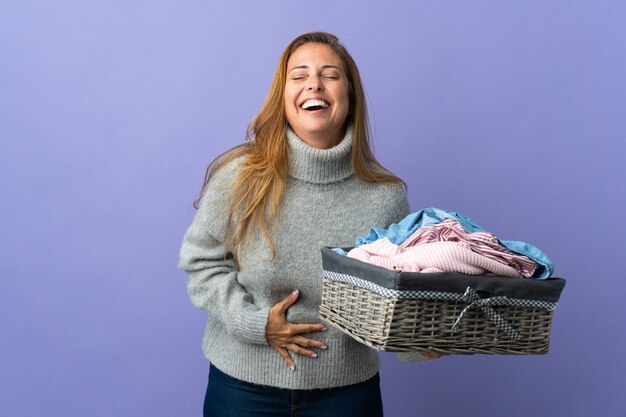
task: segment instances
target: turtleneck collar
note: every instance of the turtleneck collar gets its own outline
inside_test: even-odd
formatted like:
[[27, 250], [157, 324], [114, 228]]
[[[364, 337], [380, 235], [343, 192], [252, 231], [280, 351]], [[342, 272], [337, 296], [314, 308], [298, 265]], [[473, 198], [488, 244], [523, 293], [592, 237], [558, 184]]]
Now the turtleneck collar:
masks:
[[351, 152], [353, 136], [353, 128], [350, 124], [346, 129], [344, 137], [339, 144], [329, 149], [320, 149], [312, 147], [300, 139], [293, 131], [290, 127], [287, 127], [287, 139], [289, 151], [289, 176], [308, 182], [319, 184], [324, 184], [336, 182], [343, 180], [349, 177], [353, 174], [351, 159]]

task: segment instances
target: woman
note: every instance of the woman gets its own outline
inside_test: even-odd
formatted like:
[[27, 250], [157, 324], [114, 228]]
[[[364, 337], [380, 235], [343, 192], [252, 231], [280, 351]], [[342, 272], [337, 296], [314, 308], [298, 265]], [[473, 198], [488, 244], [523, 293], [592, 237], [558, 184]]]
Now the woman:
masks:
[[333, 34], [314, 32], [299, 36], [288, 45], [280, 58], [270, 90], [259, 113], [248, 127], [248, 142], [225, 153], [209, 166], [197, 214], [185, 236], [181, 251], [180, 267], [189, 274], [189, 293], [194, 305], [206, 310], [209, 316], [203, 343], [204, 352], [211, 364], [205, 403], [205, 416], [257, 415], [340, 416], [381, 416], [382, 412], [378, 374], [379, 364], [377, 353], [335, 329], [327, 327], [317, 318], [321, 297], [321, 266], [319, 249], [323, 246], [350, 246], [354, 238], [373, 226], [386, 227], [404, 217], [409, 210], [402, 181], [384, 169], [373, 157], [368, 142], [367, 113], [363, 89], [356, 63]]

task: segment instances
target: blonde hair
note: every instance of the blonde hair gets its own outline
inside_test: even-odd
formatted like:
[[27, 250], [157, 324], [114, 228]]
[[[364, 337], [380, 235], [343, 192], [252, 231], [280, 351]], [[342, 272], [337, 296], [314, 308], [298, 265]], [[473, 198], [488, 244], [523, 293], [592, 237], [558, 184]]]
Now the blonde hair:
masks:
[[323, 32], [309, 32], [296, 37], [285, 49], [280, 57], [269, 91], [259, 112], [247, 127], [246, 142], [222, 154], [208, 166], [200, 198], [193, 204], [197, 209], [200, 200], [213, 173], [222, 166], [242, 156], [242, 169], [232, 186], [229, 203], [229, 210], [226, 232], [227, 243], [237, 264], [237, 254], [250, 240], [253, 233], [260, 232], [268, 243], [274, 259], [277, 252], [269, 230], [276, 224], [282, 196], [287, 179], [288, 169], [288, 148], [286, 140], [287, 124], [284, 103], [284, 94], [287, 77], [287, 64], [290, 57], [300, 46], [310, 43], [325, 44], [332, 48], [342, 61], [349, 84], [349, 98], [350, 104], [346, 124], [353, 123], [353, 139], [351, 161], [355, 174], [364, 181], [389, 183], [394, 182], [404, 184], [401, 179], [387, 171], [377, 162], [372, 153], [369, 142], [369, 127], [365, 95], [357, 65], [346, 49], [333, 34]]

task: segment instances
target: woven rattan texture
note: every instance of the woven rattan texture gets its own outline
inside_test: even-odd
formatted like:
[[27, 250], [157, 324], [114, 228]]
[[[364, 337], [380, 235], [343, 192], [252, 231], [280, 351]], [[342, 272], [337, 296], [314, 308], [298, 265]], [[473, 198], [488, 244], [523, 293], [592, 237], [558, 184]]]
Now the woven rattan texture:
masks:
[[361, 342], [379, 351], [430, 351], [453, 354], [544, 354], [548, 352], [552, 312], [547, 309], [506, 306], [496, 306], [492, 307], [522, 336], [517, 342], [508, 338], [477, 308], [469, 310], [464, 316], [461, 324], [455, 333], [452, 329], [453, 323], [465, 307], [464, 303], [458, 301], [411, 299], [393, 299], [356, 286], [323, 278], [322, 303], [319, 310], [321, 318]]

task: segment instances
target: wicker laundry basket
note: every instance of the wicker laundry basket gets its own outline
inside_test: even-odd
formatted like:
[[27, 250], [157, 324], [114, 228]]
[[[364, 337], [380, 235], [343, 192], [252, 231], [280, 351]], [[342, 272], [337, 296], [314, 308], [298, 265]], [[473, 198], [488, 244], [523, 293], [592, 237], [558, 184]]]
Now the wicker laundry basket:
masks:
[[361, 342], [379, 351], [432, 351], [451, 354], [544, 354], [548, 352], [552, 315], [565, 283], [565, 279], [555, 278], [542, 280], [485, 276], [472, 276], [448, 272], [427, 274], [389, 270], [338, 254], [328, 248], [322, 248], [323, 272], [323, 295], [319, 313], [322, 319]]

